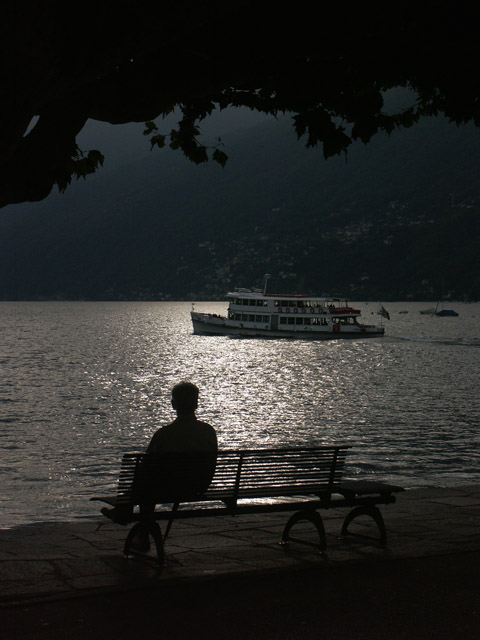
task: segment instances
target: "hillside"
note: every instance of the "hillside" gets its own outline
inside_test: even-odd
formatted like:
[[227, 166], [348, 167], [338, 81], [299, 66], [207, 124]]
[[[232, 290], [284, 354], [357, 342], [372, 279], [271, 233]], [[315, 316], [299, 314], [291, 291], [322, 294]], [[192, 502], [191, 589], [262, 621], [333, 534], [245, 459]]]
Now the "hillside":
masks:
[[265, 272], [272, 274], [272, 289], [346, 295], [359, 299], [437, 299], [442, 285], [455, 298], [480, 299], [479, 241], [480, 183], [480, 132], [472, 126], [456, 127], [438, 119], [426, 120], [409, 130], [375, 138], [368, 146], [354, 145], [346, 158], [336, 157], [325, 162], [319, 149], [307, 149], [297, 141], [288, 118], [222, 136], [229, 159], [224, 170], [215, 164], [196, 166], [171, 151], [140, 154], [128, 163], [73, 186], [62, 196], [54, 195], [42, 203], [12, 207], [0, 211], [0, 299], [186, 299], [219, 299], [229, 287], [259, 285]]

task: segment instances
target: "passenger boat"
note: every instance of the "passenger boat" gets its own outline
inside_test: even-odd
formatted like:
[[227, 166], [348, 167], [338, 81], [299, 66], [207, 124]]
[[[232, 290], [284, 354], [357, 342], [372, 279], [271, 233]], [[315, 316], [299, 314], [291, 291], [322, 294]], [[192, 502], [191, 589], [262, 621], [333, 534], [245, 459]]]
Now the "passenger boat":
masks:
[[278, 294], [270, 294], [260, 290], [237, 289], [233, 292], [227, 293], [229, 304], [226, 316], [195, 311], [193, 305], [191, 313], [194, 335], [226, 335], [246, 337], [292, 338], [301, 339], [329, 339], [383, 336], [385, 327], [359, 323], [360, 310], [352, 308], [347, 299], [331, 298], [322, 298], [304, 295]]

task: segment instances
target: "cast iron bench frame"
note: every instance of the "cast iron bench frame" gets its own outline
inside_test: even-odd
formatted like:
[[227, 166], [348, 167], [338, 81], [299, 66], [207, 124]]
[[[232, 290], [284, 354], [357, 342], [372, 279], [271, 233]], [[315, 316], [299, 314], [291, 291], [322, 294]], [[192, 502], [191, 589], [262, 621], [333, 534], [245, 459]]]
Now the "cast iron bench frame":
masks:
[[[127, 536], [124, 548], [124, 556], [136, 555], [131, 549], [132, 541], [141, 529], [148, 531], [155, 543], [158, 564], [162, 564], [164, 559], [164, 544], [173, 521], [184, 518], [230, 516], [245, 514], [277, 512], [294, 512], [285, 525], [281, 539], [282, 545], [292, 541], [318, 547], [322, 553], [326, 550], [326, 537], [323, 522], [318, 510], [345, 507], [350, 508], [341, 528], [341, 536], [353, 535], [368, 537], [348, 531], [349, 524], [360, 515], [370, 516], [377, 525], [379, 536], [376, 541], [385, 547], [387, 536], [383, 517], [377, 505], [394, 503], [396, 499], [393, 494], [405, 490], [399, 486], [367, 480], [342, 480], [345, 459], [350, 446], [336, 446], [296, 447], [265, 449], [221, 450], [217, 455], [215, 474], [207, 490], [201, 495], [180, 496], [171, 491], [155, 490], [153, 500], [151, 491], [146, 495], [144, 488], [136, 486], [136, 480], [145, 464], [164, 466], [171, 458], [165, 454], [151, 454], [131, 453], [123, 455], [116, 497], [91, 497], [112, 505], [121, 505], [131, 511], [123, 524], [136, 523]], [[300, 521], [309, 521], [317, 528], [319, 544], [290, 536], [291, 528]], [[156, 502], [156, 507], [147, 515], [132, 508], [145, 502]], [[183, 474], [177, 455], [174, 459], [174, 465], [167, 473]], [[161, 519], [168, 521], [164, 536], [158, 523]], [[191, 468], [191, 456], [188, 463]]]

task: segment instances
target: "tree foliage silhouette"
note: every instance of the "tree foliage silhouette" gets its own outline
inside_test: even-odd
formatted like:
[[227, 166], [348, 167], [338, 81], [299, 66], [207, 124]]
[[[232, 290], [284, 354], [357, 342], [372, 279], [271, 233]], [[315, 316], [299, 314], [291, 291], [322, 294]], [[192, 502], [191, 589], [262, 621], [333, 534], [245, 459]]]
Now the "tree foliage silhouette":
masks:
[[[193, 163], [215, 161], [224, 167], [229, 153], [220, 143], [210, 149], [199, 142], [200, 123], [216, 109], [246, 107], [266, 114], [290, 113], [296, 134], [307, 146], [322, 145], [325, 158], [345, 152], [355, 139], [368, 143], [377, 132], [412, 126], [424, 115], [443, 114], [457, 124], [471, 121], [479, 125], [480, 86], [477, 67], [480, 45], [476, 32], [480, 10], [474, 4], [442, 1], [417, 3], [407, 0], [392, 7], [391, 3], [340, 1], [335, 3], [299, 2], [288, 10], [269, 0], [258, 4], [248, 0], [234, 3], [178, 1], [151, 13], [151, 3], [82, 3], [82, 12], [73, 15], [65, 3], [11, 2], [0, 27], [4, 65], [0, 75], [4, 92], [0, 121], [0, 205], [45, 198], [56, 183], [62, 191], [74, 177], [86, 177], [104, 162], [101, 150], [79, 151], [75, 138], [89, 118], [111, 123], [146, 122], [145, 132], [153, 148], [166, 146], [181, 150]], [[383, 106], [383, 92], [398, 86], [408, 87], [417, 95], [414, 103], [398, 113], [386, 113]], [[175, 112], [179, 114], [179, 126], [164, 133], [154, 120]], [[29, 131], [29, 123], [37, 116], [36, 125]]]

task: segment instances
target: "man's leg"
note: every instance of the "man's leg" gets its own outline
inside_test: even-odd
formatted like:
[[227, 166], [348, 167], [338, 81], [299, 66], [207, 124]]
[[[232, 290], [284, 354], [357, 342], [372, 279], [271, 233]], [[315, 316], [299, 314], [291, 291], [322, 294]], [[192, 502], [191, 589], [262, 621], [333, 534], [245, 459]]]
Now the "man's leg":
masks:
[[124, 525], [128, 524], [131, 520], [133, 509], [132, 505], [124, 504], [120, 504], [113, 507], [114, 508], [104, 507], [101, 509], [101, 513], [116, 523]]

